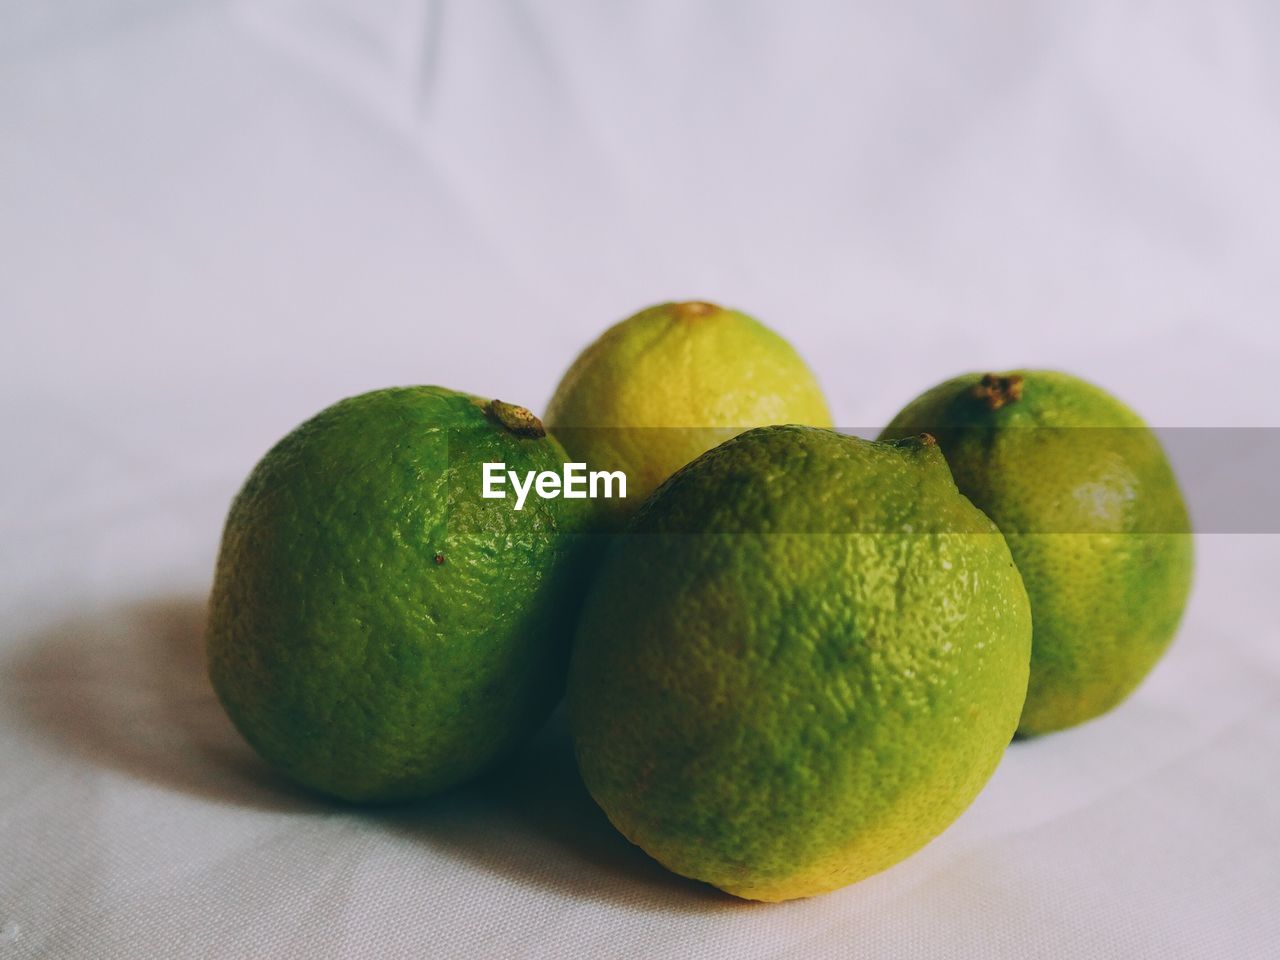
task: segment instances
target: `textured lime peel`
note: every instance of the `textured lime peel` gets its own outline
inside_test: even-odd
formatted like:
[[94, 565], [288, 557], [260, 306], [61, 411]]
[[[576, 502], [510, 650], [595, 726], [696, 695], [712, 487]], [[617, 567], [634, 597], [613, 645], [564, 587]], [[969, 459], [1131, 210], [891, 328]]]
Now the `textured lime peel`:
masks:
[[256, 466], [229, 511], [217, 565], [207, 637], [208, 666], [218, 696], [242, 734], [266, 759], [303, 785], [350, 800], [397, 800], [429, 795], [476, 774], [531, 736], [559, 698], [585, 572], [580, 567], [581, 501], [532, 500], [522, 512], [480, 497], [480, 464], [500, 460], [520, 469], [560, 470], [565, 452], [524, 409], [436, 387], [417, 387], [371, 392], [331, 406], [281, 440]]
[[1174, 474], [1154, 433], [1123, 403], [1092, 384], [1059, 372], [1037, 370], [998, 374], [969, 374], [945, 382], [912, 401], [893, 419], [882, 440], [925, 429], [937, 435], [960, 490], [1003, 529], [1030, 596], [1035, 626], [1030, 684], [1019, 733], [1036, 734], [1067, 728], [1100, 715], [1123, 701], [1152, 669], [1173, 638], [1189, 595], [1193, 558], [1190, 522]]
[[687, 462], [744, 429], [762, 425], [793, 423], [830, 427], [830, 415], [820, 389], [804, 361], [784, 339], [746, 314], [702, 301], [663, 304], [647, 309], [610, 328], [584, 350], [564, 375], [546, 411], [547, 428], [561, 440], [572, 457], [595, 470], [624, 470], [628, 479], [628, 497], [609, 505], [618, 523], [637, 508], [658, 485]]
[[995, 768], [1017, 725], [1027, 682], [1031, 624], [1027, 598], [1005, 542], [991, 522], [957, 492], [939, 447], [920, 438], [877, 444], [818, 429], [780, 425], [752, 430], [708, 452], [671, 477], [638, 513], [610, 550], [584, 608], [570, 672], [571, 722], [583, 781], [619, 831], [669, 868], [748, 899], [781, 900], [826, 892], [883, 870], [925, 845], [967, 807]]

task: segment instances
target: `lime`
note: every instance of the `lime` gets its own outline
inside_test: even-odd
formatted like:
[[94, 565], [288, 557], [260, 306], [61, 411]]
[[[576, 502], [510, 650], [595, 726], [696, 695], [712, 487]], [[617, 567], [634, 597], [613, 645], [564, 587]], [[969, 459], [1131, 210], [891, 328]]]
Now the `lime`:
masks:
[[218, 558], [207, 637], [207, 663], [216, 692], [235, 725], [264, 758], [304, 785], [352, 801], [424, 797], [470, 777], [519, 745], [544, 719], [560, 695], [581, 589], [579, 518], [582, 501], [530, 497], [518, 512], [510, 500], [482, 499], [482, 463], [496, 461], [518, 470], [561, 470], [565, 453], [527, 410], [434, 386], [379, 390], [338, 402], [291, 432], [260, 460], [231, 506]]
[[631, 512], [670, 474], [703, 452], [748, 427], [786, 423], [831, 426], [831, 418], [821, 391], [807, 365], [784, 339], [748, 315], [704, 302], [661, 303], [614, 325], [583, 351], [561, 380], [546, 412], [547, 425], [574, 458], [594, 468], [625, 472], [628, 498], [616, 503], [615, 518]]
[[662, 485], [613, 543], [586, 601], [570, 671], [571, 722], [581, 774], [589, 790], [619, 831], [672, 870], [752, 900], [782, 900], [826, 892], [885, 869], [924, 845], [963, 812], [993, 772], [1015, 729], [1026, 689], [1031, 625], [1026, 595], [1003, 538], [992, 523], [958, 493], [940, 451], [926, 439], [877, 444], [798, 425], [753, 429], [697, 458]]
[[1175, 633], [1190, 590], [1193, 551], [1188, 514], [1172, 470], [1156, 436], [1133, 411], [1101, 388], [1064, 373], [1039, 370], [956, 377], [926, 392], [899, 412], [883, 435], [890, 438], [927, 430], [938, 438], [960, 489], [1003, 530], [1030, 596], [1034, 625], [1030, 684], [1019, 732], [1026, 735], [1065, 729], [1107, 712], [1127, 697], [1157, 663]]

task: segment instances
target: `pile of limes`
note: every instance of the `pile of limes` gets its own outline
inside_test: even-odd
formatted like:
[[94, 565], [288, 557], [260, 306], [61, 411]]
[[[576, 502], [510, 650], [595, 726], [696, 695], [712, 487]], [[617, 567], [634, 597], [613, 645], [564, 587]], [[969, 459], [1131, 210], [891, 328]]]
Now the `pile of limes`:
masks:
[[[357, 802], [420, 798], [464, 781], [521, 747], [567, 690], [582, 779], [617, 829], [671, 869], [749, 899], [780, 900], [826, 892], [886, 868], [922, 846], [961, 814], [991, 775], [1012, 736], [1059, 730], [1109, 711], [1136, 687], [1172, 639], [1190, 587], [1192, 547], [1186, 509], [1158, 440], [1133, 412], [1099, 388], [1060, 372], [1034, 371], [956, 377], [910, 402], [876, 443], [837, 433], [811, 371], [785, 340], [747, 315], [702, 302], [660, 304], [611, 327], [566, 372], [542, 422], [525, 408], [437, 387], [390, 388], [337, 402], [294, 430], [262, 458], [231, 505], [217, 564], [207, 639], [210, 678], [233, 722], [265, 758], [305, 786]], [[486, 463], [518, 477], [560, 473], [569, 461], [628, 478], [625, 500], [532, 495], [521, 502], [489, 495]]]

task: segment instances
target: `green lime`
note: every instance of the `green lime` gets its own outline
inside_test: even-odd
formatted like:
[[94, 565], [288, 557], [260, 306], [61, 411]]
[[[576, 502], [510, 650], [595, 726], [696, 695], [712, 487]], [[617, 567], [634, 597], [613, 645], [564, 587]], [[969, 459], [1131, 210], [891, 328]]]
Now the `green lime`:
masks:
[[1111, 710], [1135, 689], [1168, 647], [1181, 617], [1190, 589], [1193, 549], [1187, 512], [1172, 470], [1156, 436], [1132, 410], [1100, 388], [1065, 373], [1038, 370], [956, 377], [926, 392], [902, 409], [882, 435], [890, 438], [927, 430], [938, 438], [960, 489], [1004, 531], [1033, 606], [1034, 634], [1030, 683], [1019, 732], [1028, 735], [1068, 728]]
[[1005, 542], [992, 522], [957, 492], [942, 455], [928, 438], [876, 444], [799, 425], [753, 429], [699, 457], [661, 486], [612, 545], [586, 601], [570, 671], [571, 723], [583, 782], [621, 833], [671, 869], [749, 899], [780, 900], [826, 892], [885, 869], [929, 842], [967, 807], [993, 772], [1016, 727], [1026, 688], [1031, 626], [1027, 598]]
[[208, 667], [217, 694], [236, 726], [262, 756], [303, 785], [350, 800], [392, 800], [425, 796], [461, 782], [518, 746], [543, 721], [560, 695], [582, 585], [580, 519], [583, 501], [531, 497], [516, 511], [512, 501], [482, 498], [482, 463], [503, 462], [512, 470], [560, 471], [565, 453], [525, 409], [436, 387], [412, 387], [377, 391], [338, 402], [292, 431], [260, 460], [230, 507], [217, 565], [207, 637]]
[[744, 429], [786, 422], [830, 427], [831, 419], [823, 395], [807, 365], [784, 339], [748, 315], [708, 303], [695, 301], [655, 305], [613, 326], [582, 352], [561, 380], [546, 412], [547, 425], [574, 458], [600, 470], [622, 470], [627, 476], [627, 499], [614, 505], [616, 518], [633, 511], [663, 480], [692, 459]]

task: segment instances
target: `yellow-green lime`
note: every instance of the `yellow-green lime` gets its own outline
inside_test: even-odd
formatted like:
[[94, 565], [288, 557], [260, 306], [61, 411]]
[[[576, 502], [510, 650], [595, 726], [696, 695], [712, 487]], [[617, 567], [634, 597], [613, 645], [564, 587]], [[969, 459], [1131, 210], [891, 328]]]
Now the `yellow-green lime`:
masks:
[[756, 426], [787, 423], [831, 426], [827, 405], [810, 369], [786, 340], [750, 316], [706, 302], [694, 301], [656, 305], [614, 325], [583, 351], [563, 377], [547, 409], [545, 421], [573, 457], [594, 468], [625, 471], [628, 497], [603, 506], [615, 506], [618, 518], [632, 511], [668, 476], [695, 457], [738, 432]]
[[570, 671], [571, 722], [581, 774], [592, 795], [623, 834], [669, 868], [744, 898], [773, 901], [822, 893], [867, 877], [905, 858], [943, 830], [967, 807], [993, 772], [1016, 727], [1026, 688], [1031, 626], [1027, 598], [1006, 544], [992, 522], [958, 493], [940, 451], [927, 439], [878, 444], [799, 425], [753, 429], [705, 453], [665, 482], [613, 542], [584, 607]]
[[560, 695], [583, 582], [579, 566], [581, 501], [531, 499], [517, 512], [508, 500], [481, 499], [481, 463], [498, 460], [518, 470], [561, 470], [565, 453], [526, 409], [437, 387], [412, 387], [376, 391], [338, 402], [295, 429], [262, 458], [231, 505], [218, 558], [207, 637], [208, 668], [216, 692], [236, 726], [263, 757], [303, 785], [350, 800], [394, 800], [425, 796], [461, 782], [519, 745], [543, 721]]
[[911, 402], [893, 420], [882, 436], [889, 439], [927, 430], [938, 438], [960, 489], [1003, 530], [1030, 595], [1034, 624], [1031, 679], [1019, 733], [1030, 735], [1068, 728], [1114, 708], [1138, 686], [1170, 644], [1185, 606], [1191, 582], [1193, 549], [1188, 514], [1172, 470], [1157, 438], [1136, 413], [1099, 387], [1062, 372], [1024, 370], [1003, 374], [969, 374], [942, 383]]

